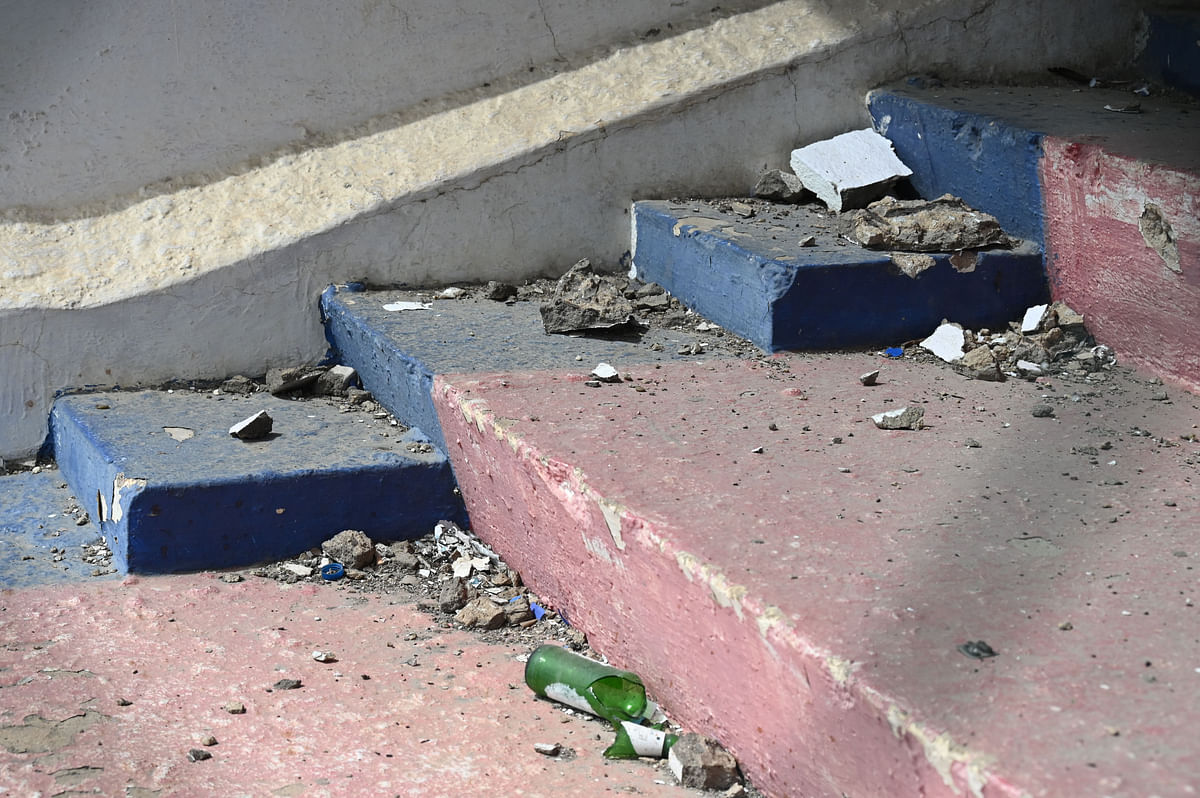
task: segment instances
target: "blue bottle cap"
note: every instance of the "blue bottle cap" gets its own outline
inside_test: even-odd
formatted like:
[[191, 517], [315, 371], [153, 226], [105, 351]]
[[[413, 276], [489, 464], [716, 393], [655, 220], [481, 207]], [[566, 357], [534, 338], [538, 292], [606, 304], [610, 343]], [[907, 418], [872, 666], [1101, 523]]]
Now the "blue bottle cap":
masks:
[[335, 581], [342, 578], [345, 574], [345, 568], [339, 563], [331, 563], [321, 568], [321, 575], [324, 580], [331, 581]]

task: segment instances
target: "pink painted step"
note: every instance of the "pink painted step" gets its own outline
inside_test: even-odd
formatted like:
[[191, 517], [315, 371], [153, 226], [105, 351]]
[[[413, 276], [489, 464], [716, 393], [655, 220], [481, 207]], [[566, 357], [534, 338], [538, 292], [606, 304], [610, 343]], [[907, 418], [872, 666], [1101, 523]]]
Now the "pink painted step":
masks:
[[[630, 366], [631, 382], [591, 388], [574, 372], [529, 372], [436, 378], [434, 399], [474, 528], [617, 663], [640, 672], [678, 722], [721, 738], [757, 785], [772, 795], [1079, 796], [1185, 795], [1200, 782], [1200, 649], [1195, 645], [1199, 503], [1195, 486], [1200, 444], [1179, 441], [1200, 419], [1195, 396], [1174, 394], [1173, 405], [1151, 399], [1161, 387], [1117, 371], [1089, 384], [970, 382], [938, 366], [849, 355]], [[921, 402], [929, 429], [887, 432], [874, 428], [869, 414]], [[982, 639], [999, 653], [992, 659], [970, 659], [957, 647]], [[882, 366], [881, 385], [863, 388], [857, 375]], [[1032, 406], [1051, 402], [1055, 417], [1033, 417]], [[1129, 381], [1124, 393], [1110, 392], [1113, 380]]]

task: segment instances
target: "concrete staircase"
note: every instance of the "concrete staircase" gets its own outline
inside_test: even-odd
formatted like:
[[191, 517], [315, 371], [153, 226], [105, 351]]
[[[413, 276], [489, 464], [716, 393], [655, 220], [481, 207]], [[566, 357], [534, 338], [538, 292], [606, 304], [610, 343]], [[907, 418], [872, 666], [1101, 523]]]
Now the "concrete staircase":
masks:
[[[1140, 115], [1112, 112], [1133, 95], [1058, 87], [955, 90], [908, 84], [869, 95], [870, 114], [910, 167], [921, 195], [959, 194], [1031, 242], [1013, 254], [987, 253], [971, 273], [951, 268], [946, 254], [919, 280], [890, 273], [883, 257], [852, 257], [830, 240], [794, 259], [779, 230], [748, 230], [736, 217], [686, 202], [651, 201], [634, 205], [633, 267], [709, 317], [768, 351], [904, 344], [946, 317], [974, 325], [998, 325], [1047, 295], [1081, 309], [1098, 339], [1171, 386], [1120, 371], [1071, 380], [971, 382], [933, 363], [866, 352], [737, 358], [679, 353], [697, 340], [694, 330], [657, 331], [635, 341], [545, 337], [533, 305], [434, 299], [427, 310], [385, 310], [413, 293], [336, 287], [320, 295], [327, 341], [393, 415], [422, 432], [395, 439], [365, 438], [308, 405], [274, 400], [283, 434], [259, 446], [229, 439], [226, 428], [259, 407], [227, 397], [112, 392], [61, 398], [51, 419], [60, 471], [109, 540], [122, 570], [165, 571], [231, 566], [307, 548], [336, 528], [353, 527], [396, 538], [421, 534], [439, 518], [466, 511], [473, 528], [612, 659], [641, 674], [677, 721], [722, 739], [757, 785], [772, 795], [1189, 795], [1197, 783], [1195, 601], [1197, 426], [1200, 365], [1184, 334], [1200, 323], [1200, 233], [1195, 227], [1200, 171], [1194, 147], [1200, 116], [1184, 99], [1142, 98]], [[879, 431], [868, 416], [909, 404], [925, 408], [925, 431]], [[588, 371], [600, 360], [618, 366], [622, 382], [586, 385]], [[48, 490], [42, 479], [0, 483], [13, 501]], [[441, 273], [439, 260], [414, 278], [453, 280], [469, 271]], [[41, 511], [12, 521], [14, 532], [44, 521]], [[862, 385], [858, 375], [879, 369], [879, 385]], [[981, 639], [999, 656], [979, 657]], [[166, 427], [195, 433], [180, 441]]]

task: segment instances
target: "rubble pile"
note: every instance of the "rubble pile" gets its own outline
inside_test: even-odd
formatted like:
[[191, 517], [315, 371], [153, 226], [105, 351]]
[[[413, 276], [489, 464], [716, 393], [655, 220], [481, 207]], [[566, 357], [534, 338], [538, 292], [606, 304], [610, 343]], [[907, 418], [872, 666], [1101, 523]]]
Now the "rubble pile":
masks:
[[1062, 302], [1031, 307], [1020, 322], [1010, 322], [1008, 330], [1001, 332], [984, 329], [972, 331], [951, 322], [945, 322], [920, 344], [921, 348], [939, 357], [967, 377], [1000, 382], [1009, 376], [1032, 380], [1053, 370], [1068, 375], [1096, 378], [1099, 372], [1110, 369], [1115, 362], [1115, 355], [1109, 347], [1096, 344], [1085, 327], [1083, 316]]

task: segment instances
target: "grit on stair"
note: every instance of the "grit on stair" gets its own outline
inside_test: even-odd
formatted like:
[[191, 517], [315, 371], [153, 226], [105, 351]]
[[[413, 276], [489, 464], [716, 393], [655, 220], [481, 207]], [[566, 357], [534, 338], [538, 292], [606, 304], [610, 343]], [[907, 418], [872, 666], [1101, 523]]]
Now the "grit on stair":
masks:
[[[171, 378], [218, 378], [321, 357], [325, 344], [314, 312], [318, 295], [328, 283], [425, 284], [556, 274], [583, 255], [612, 264], [628, 249], [628, 207], [633, 198], [688, 191], [710, 194], [743, 192], [764, 166], [781, 166], [791, 146], [865, 124], [861, 94], [888, 77], [946, 64], [967, 78], [1071, 61], [1122, 58], [1129, 45], [1124, 28], [1087, 26], [1081, 10], [1065, 3], [987, 0], [825, 4], [809, 0], [786, 0], [670, 37], [643, 43], [518, 88], [405, 120], [381, 132], [294, 154], [215, 182], [147, 199], [111, 213], [52, 223], [9, 221], [0, 224], [0, 341], [4, 354], [0, 376], [0, 456], [20, 456], [40, 446], [54, 392], [72, 387], [156, 384]], [[1134, 7], [1128, 0], [1109, 0], [1087, 10], [1132, 22]]]

